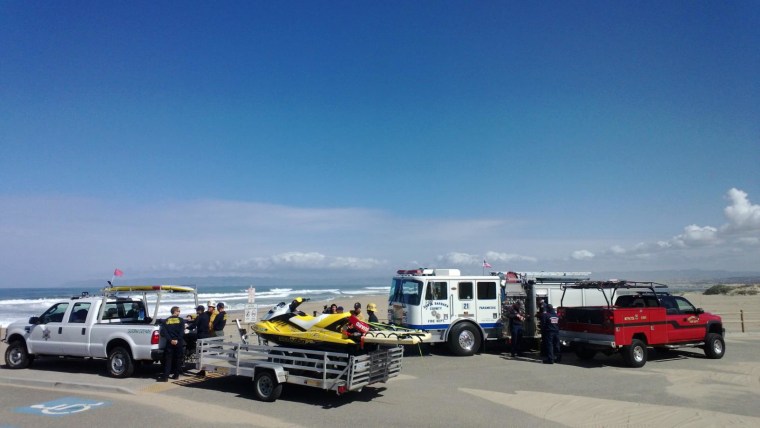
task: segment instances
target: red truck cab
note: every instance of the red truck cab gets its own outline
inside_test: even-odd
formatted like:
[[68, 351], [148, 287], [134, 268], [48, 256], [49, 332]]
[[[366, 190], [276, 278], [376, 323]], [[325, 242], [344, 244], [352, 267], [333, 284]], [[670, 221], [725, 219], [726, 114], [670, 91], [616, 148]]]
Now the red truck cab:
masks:
[[708, 358], [721, 359], [725, 352], [724, 331], [721, 318], [695, 307], [684, 297], [671, 295], [663, 290], [666, 285], [648, 282], [616, 281], [587, 281], [569, 286], [565, 288], [596, 288], [605, 295], [607, 306], [560, 307], [558, 313], [560, 317], [560, 340], [573, 348], [580, 359], [592, 359], [598, 351], [608, 354], [621, 351], [627, 364], [632, 367], [641, 367], [647, 362], [648, 348], [670, 349], [684, 347], [702, 347]]

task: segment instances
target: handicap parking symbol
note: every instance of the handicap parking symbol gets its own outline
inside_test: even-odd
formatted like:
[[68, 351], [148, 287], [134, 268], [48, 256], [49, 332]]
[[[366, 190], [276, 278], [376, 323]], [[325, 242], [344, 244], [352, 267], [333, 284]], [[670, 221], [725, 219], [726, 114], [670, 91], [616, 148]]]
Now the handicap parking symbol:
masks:
[[50, 416], [63, 416], [83, 412], [97, 408], [106, 407], [111, 403], [107, 401], [98, 401], [85, 399], [78, 397], [65, 397], [60, 399], [44, 403], [35, 404], [27, 407], [20, 407], [15, 409], [15, 413], [22, 413], [43, 415]]

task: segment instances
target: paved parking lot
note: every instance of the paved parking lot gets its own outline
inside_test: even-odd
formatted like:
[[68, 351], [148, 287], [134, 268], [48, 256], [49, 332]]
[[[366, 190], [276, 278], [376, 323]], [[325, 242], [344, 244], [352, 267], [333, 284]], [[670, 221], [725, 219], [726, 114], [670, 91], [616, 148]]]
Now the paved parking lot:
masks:
[[[640, 369], [626, 368], [619, 356], [599, 356], [591, 362], [580, 362], [571, 354], [566, 354], [562, 364], [544, 366], [536, 354], [515, 360], [496, 346], [474, 357], [454, 357], [444, 351], [405, 356], [402, 374], [386, 384], [341, 396], [311, 388], [286, 385], [281, 398], [273, 403], [258, 402], [252, 396], [250, 379], [212, 376], [202, 379], [185, 375], [178, 381], [163, 384], [155, 382], [156, 367], [144, 369], [131, 379], [111, 379], [106, 375], [103, 361], [46, 358], [37, 360], [30, 369], [18, 370], [0, 369], [0, 391], [3, 397], [0, 418], [6, 426], [25, 427], [96, 424], [104, 418], [129, 421], [129, 425], [153, 426], [171, 417], [172, 425], [257, 426], [440, 426], [463, 425], [474, 426], [515, 425], [548, 426], [609, 426], [744, 425], [759, 426], [760, 419], [760, 364], [757, 360], [760, 336], [734, 335], [727, 338], [727, 355], [721, 360], [707, 360], [700, 349], [652, 355], [646, 366]], [[78, 410], [86, 407], [90, 403], [87, 409], [60, 415], [41, 414], [28, 409]]]

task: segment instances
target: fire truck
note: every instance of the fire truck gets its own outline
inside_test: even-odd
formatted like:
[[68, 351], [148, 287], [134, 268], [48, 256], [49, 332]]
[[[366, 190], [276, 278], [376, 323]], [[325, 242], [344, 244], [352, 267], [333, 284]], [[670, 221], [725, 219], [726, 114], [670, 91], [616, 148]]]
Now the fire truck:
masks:
[[[388, 303], [388, 319], [390, 323], [405, 327], [423, 330], [431, 333], [430, 343], [445, 343], [454, 355], [467, 356], [477, 353], [486, 341], [503, 340], [509, 337], [507, 315], [508, 308], [518, 300], [522, 301], [527, 315], [525, 325], [525, 340], [535, 340], [541, 335], [537, 327], [536, 316], [544, 303], [558, 306], [562, 297], [563, 285], [589, 280], [591, 272], [494, 272], [478, 276], [461, 275], [460, 269], [421, 269], [398, 270], [392, 281]], [[578, 289], [565, 294], [565, 306], [579, 306], [600, 304], [605, 300], [598, 291]]]

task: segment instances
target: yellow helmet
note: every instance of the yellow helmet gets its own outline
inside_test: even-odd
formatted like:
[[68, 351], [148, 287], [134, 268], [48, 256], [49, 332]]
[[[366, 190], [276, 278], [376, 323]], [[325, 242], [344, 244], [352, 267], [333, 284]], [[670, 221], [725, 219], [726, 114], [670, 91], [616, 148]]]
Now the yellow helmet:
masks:
[[366, 310], [369, 311], [376, 311], [377, 307], [376, 304], [372, 303], [370, 303], [366, 306]]

